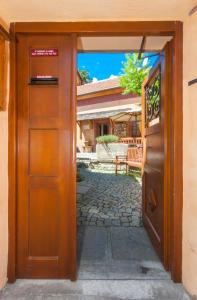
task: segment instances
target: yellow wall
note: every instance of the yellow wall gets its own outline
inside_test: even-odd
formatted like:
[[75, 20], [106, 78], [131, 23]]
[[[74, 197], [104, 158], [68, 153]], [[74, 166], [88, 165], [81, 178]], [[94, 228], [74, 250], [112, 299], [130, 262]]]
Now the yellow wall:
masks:
[[7, 175], [8, 177], [7, 170], [7, 116], [7, 112], [0, 112], [0, 288], [4, 285], [7, 277], [6, 270], [7, 272], [7, 262], [8, 240], [8, 221], [7, 223], [8, 209], [7, 203], [8, 195], [8, 182]]
[[8, 0], [0, 0], [1, 8], [1, 15], [9, 22], [25, 21], [29, 22], [40, 21], [64, 21], [71, 21], [120, 20], [177, 20], [183, 19], [183, 18], [188, 12], [190, 8], [196, 4], [196, 0], [175, 0], [171, 1], [159, 0], [153, 0], [149, 1], [145, 0], [74, 0], [71, 1], [67, 0], [55, 1], [41, 0], [22, 0], [18, 1]]
[[[0, 111], [0, 288], [4, 285], [7, 279], [7, 267], [8, 245], [8, 114], [7, 107], [5, 112]], [[8, 103], [8, 85], [7, 88], [7, 94], [6, 98]], [[7, 51], [7, 59], [8, 57], [8, 44], [6, 45]], [[1, 25], [2, 23], [0, 19]]]
[[184, 23], [184, 101], [183, 108], [184, 114], [183, 118], [184, 132], [183, 150], [184, 158], [183, 166], [184, 182], [184, 194], [183, 217], [183, 283], [190, 293], [197, 296], [197, 84], [188, 87], [188, 81], [197, 78], [197, 13], [189, 18]]

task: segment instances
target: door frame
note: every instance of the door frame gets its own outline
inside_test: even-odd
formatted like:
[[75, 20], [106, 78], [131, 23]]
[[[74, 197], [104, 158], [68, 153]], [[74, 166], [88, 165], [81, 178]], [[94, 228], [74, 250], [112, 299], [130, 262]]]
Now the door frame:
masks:
[[[17, 83], [16, 71], [17, 69], [16, 60], [16, 46], [18, 33], [26, 34], [30, 33], [69, 34], [83, 36], [165, 36], [173, 36], [173, 47], [172, 70], [173, 83], [172, 90], [172, 98], [170, 118], [170, 135], [169, 139], [171, 147], [168, 159], [170, 167], [167, 171], [170, 176], [170, 182], [167, 187], [170, 192], [170, 205], [168, 211], [168, 217], [170, 221], [169, 228], [167, 233], [170, 255], [170, 270], [172, 279], [176, 282], [182, 282], [182, 217], [183, 195], [183, 24], [179, 21], [111, 21], [107, 22], [97, 21], [95, 22], [19, 22], [10, 24], [10, 32], [11, 36], [10, 47], [10, 94], [8, 114], [8, 139], [9, 143], [8, 150], [8, 179], [9, 183], [8, 194], [8, 225], [9, 229], [8, 262], [8, 282], [13, 283], [16, 279], [16, 213], [17, 177], [16, 173], [17, 167]], [[76, 141], [75, 132], [76, 125], [74, 122], [75, 117], [73, 115], [73, 140]], [[75, 145], [73, 142], [72, 161], [75, 162]], [[73, 96], [73, 108], [76, 100]], [[76, 92], [76, 85], [71, 88]], [[74, 73], [76, 67], [73, 66]]]

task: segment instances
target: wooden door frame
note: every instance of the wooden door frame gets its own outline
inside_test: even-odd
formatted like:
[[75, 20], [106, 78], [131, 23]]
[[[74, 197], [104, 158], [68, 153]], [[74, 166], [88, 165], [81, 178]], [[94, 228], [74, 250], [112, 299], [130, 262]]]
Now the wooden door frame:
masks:
[[[170, 270], [172, 278], [175, 282], [182, 282], [182, 216], [183, 194], [183, 98], [183, 23], [179, 21], [117, 21], [103, 22], [99, 22], [23, 22], [11, 23], [10, 28], [11, 39], [10, 46], [10, 94], [8, 124], [8, 137], [9, 141], [8, 156], [8, 178], [9, 182], [8, 209], [9, 237], [8, 270], [8, 281], [13, 283], [16, 279], [16, 210], [17, 178], [16, 174], [17, 166], [17, 104], [16, 89], [17, 85], [16, 70], [16, 46], [18, 33], [28, 34], [33, 33], [37, 34], [41, 33], [58, 34], [72, 34], [82, 36], [164, 36], [173, 35], [173, 61], [172, 76], [173, 78], [170, 129], [170, 142], [171, 146], [169, 159], [170, 165], [171, 183], [169, 187], [171, 204], [169, 209], [170, 227], [168, 236], [171, 261], [170, 264]], [[73, 143], [72, 160], [75, 163], [74, 150], [75, 146]], [[73, 130], [73, 141], [76, 141], [75, 134], [76, 130]], [[73, 116], [73, 128], [75, 129], [76, 125]], [[75, 98], [72, 99], [75, 108]], [[73, 85], [73, 89], [77, 88]]]

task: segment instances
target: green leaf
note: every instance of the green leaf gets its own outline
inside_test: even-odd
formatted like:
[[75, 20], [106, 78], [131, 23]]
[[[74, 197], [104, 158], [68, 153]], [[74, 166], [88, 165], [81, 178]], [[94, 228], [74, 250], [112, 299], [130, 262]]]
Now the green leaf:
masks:
[[150, 68], [145, 63], [143, 66], [143, 59], [138, 60], [138, 55], [137, 53], [134, 53], [130, 54], [125, 54], [126, 60], [123, 64], [123, 68], [122, 69], [123, 73], [120, 78], [120, 86], [124, 89], [123, 94], [126, 94], [133, 93], [140, 96], [141, 94], [142, 84], [145, 79], [148, 75]]
[[86, 83], [90, 83], [92, 80], [90, 77], [89, 71], [84, 69], [83, 70], [79, 70], [79, 73], [84, 84]]

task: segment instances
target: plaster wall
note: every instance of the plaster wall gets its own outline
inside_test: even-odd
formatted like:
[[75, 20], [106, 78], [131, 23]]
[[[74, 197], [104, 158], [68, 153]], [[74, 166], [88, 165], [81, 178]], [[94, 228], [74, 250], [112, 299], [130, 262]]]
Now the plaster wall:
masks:
[[7, 264], [8, 242], [8, 179], [7, 162], [8, 164], [7, 157], [7, 138], [8, 140], [7, 130], [8, 116], [7, 111], [5, 112], [0, 112], [0, 168], [0, 288], [5, 284], [7, 277]]
[[79, 152], [83, 152], [84, 150], [85, 145], [85, 141], [88, 141], [88, 146], [93, 146], [95, 142], [94, 129], [94, 125], [93, 121], [81, 121], [79, 126], [79, 123], [77, 123], [77, 151]]
[[197, 232], [196, 234], [197, 226], [197, 83], [189, 87], [187, 82], [197, 77], [197, 12], [192, 16], [187, 18], [184, 23], [184, 87], [183, 110], [183, 156], [183, 185], [184, 183], [183, 192], [183, 283], [190, 293], [197, 296]]
[[20, 0], [20, 6], [18, 0], [1, 0], [0, 4], [1, 12], [7, 22], [25, 21], [29, 22], [40, 21], [75, 21], [116, 20], [168, 20], [182, 20], [189, 10], [192, 5], [196, 4], [196, 0], [173, 0], [169, 1], [159, 0], [153, 0], [149, 1], [141, 0], [85, 0], [58, 0], [60, 1], [36, 0], [32, 1]]
[[[7, 106], [5, 111], [0, 111], [0, 290], [4, 286], [7, 280], [7, 268], [8, 246], [8, 113]], [[8, 61], [8, 44], [6, 44], [6, 58]], [[7, 84], [6, 95], [6, 99], [8, 104], [8, 86]], [[0, 24], [6, 25], [0, 19]], [[7, 66], [8, 68], [8, 63]]]

